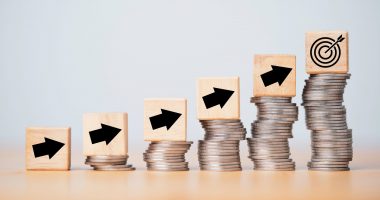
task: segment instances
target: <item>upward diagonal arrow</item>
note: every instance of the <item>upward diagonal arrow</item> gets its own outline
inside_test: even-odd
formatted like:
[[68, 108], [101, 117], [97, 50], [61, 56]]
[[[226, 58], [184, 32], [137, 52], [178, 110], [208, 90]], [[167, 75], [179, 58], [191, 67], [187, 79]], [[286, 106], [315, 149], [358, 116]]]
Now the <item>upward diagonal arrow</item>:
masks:
[[101, 128], [89, 132], [91, 141], [92, 143], [93, 144], [105, 141], [107, 146], [121, 130], [121, 129], [104, 124], [101, 124]]
[[220, 105], [221, 109], [226, 104], [232, 95], [233, 95], [234, 91], [218, 88], [214, 87], [214, 92], [202, 97], [202, 98], [207, 109], [208, 109], [215, 106]]
[[153, 130], [163, 127], [166, 127], [168, 131], [174, 124], [182, 114], [180, 113], [175, 112], [163, 109], [161, 109], [161, 114], [153, 116], [149, 118], [152, 126]]
[[281, 86], [284, 81], [292, 70], [292, 68], [285, 67], [273, 65], [271, 65], [272, 69], [272, 70], [261, 75], [261, 78], [265, 86], [266, 87], [273, 84], [277, 82], [280, 86]]

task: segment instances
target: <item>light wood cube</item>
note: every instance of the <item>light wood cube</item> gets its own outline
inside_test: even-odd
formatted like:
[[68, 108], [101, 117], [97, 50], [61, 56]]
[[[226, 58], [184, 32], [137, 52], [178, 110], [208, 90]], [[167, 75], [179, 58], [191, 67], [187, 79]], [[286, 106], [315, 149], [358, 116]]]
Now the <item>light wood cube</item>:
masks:
[[306, 72], [310, 74], [329, 73], [347, 73], [349, 68], [348, 49], [348, 33], [344, 31], [332, 31], [328, 32], [307, 32], [305, 39], [306, 61]]
[[229, 119], [240, 119], [240, 94], [239, 77], [207, 77], [205, 78], [199, 78], [197, 82], [197, 115], [199, 120]]
[[187, 99], [144, 99], [144, 141], [186, 141], [187, 127]]
[[276, 54], [272, 55], [255, 55], [254, 60], [253, 81], [254, 79], [253, 92], [253, 96], [264, 96], [287, 97], [294, 97], [296, 94], [296, 56], [292, 55], [283, 55]]
[[83, 115], [83, 150], [85, 156], [96, 155], [128, 155], [128, 113], [87, 113]]
[[54, 128], [34, 127], [30, 127], [26, 129], [26, 170], [69, 170], [71, 161], [71, 128]]

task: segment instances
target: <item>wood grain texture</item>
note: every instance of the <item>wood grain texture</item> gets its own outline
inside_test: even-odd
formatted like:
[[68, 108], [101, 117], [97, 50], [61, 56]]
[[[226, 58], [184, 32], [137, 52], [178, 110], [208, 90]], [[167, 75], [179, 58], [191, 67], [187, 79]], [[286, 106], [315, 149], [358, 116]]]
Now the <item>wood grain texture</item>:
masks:
[[[329, 31], [325, 32], [307, 32], [305, 35], [305, 44], [306, 66], [306, 72], [310, 74], [331, 73], [347, 73], [349, 70], [349, 59], [348, 52], [349, 54], [348, 43], [349, 39], [348, 36], [348, 32], [344, 31]], [[341, 54], [339, 59], [336, 64], [328, 68], [324, 68], [319, 66], [312, 60], [310, 51], [313, 44], [315, 42], [320, 38], [324, 37], [328, 37], [335, 40], [341, 35], [345, 38], [342, 42], [338, 42]], [[328, 48], [324, 47], [321, 55], [327, 58], [331, 52], [324, 53]], [[327, 61], [328, 59], [324, 60]]]
[[[153, 98], [149, 99], [144, 99], [144, 141], [186, 141], [187, 129], [187, 99], [181, 98]], [[161, 108], [172, 112], [176, 112], [182, 114], [168, 130], [167, 127], [163, 127], [153, 130], [150, 120], [150, 116], [151, 117], [162, 114]]]
[[[26, 129], [26, 147], [25, 145], [26, 152], [26, 170], [69, 170], [71, 163], [71, 128], [58, 128], [36, 127], [30, 127]], [[48, 155], [35, 158], [32, 145], [43, 143], [45, 142], [45, 137], [63, 143], [64, 145], [50, 160]]]
[[[253, 96], [266, 96], [287, 97], [292, 97], [296, 96], [296, 55], [289, 55], [274, 54], [270, 55], [254, 55], [253, 84]], [[261, 75], [272, 70], [272, 65], [280, 66], [283, 67], [292, 68], [292, 69], [282, 84], [276, 83], [270, 85], [266, 87], [263, 82]]]
[[[197, 79], [197, 116], [199, 120], [227, 119], [240, 119], [240, 82], [239, 77], [205, 77]], [[214, 93], [214, 88], [217, 88], [234, 91], [232, 95], [226, 103], [222, 108], [218, 105], [207, 109], [204, 102], [202, 98], [203, 97], [212, 93]]]
[[[85, 156], [94, 155], [128, 155], [128, 113], [85, 113], [83, 116], [83, 151]], [[111, 142], [107, 146], [106, 142], [101, 142], [92, 144], [89, 132], [94, 130], [101, 129], [101, 124], [105, 124], [122, 130], [115, 136]]]
[[308, 171], [305, 164], [310, 158], [309, 151], [295, 152], [302, 157], [296, 157], [297, 170], [289, 172], [261, 171], [252, 170], [252, 162], [245, 156], [248, 152], [243, 152], [242, 161], [248, 163], [243, 166], [244, 171], [234, 172], [221, 172], [199, 171], [198, 160], [195, 151], [193, 156], [186, 155], [192, 170], [184, 172], [163, 172], [147, 171], [145, 164], [142, 160], [142, 151], [130, 151], [130, 162], [137, 167], [136, 171], [107, 172], [101, 171], [94, 171], [83, 164], [83, 156], [78, 152], [73, 155], [73, 166], [71, 171], [25, 171], [23, 165], [23, 152], [18, 149], [4, 149], [0, 149], [0, 158], [3, 162], [0, 166], [0, 199], [22, 200], [45, 199], [63, 200], [74, 199], [108, 199], [112, 200], [139, 199], [159, 200], [178, 199], [193, 199], [220, 200], [243, 199], [251, 200], [255, 199], [292, 200], [328, 200], [332, 199], [353, 200], [380, 200], [380, 161], [379, 148], [371, 151], [361, 151], [357, 149], [356, 154], [358, 155], [351, 165], [351, 171], [343, 172], [328, 172]]

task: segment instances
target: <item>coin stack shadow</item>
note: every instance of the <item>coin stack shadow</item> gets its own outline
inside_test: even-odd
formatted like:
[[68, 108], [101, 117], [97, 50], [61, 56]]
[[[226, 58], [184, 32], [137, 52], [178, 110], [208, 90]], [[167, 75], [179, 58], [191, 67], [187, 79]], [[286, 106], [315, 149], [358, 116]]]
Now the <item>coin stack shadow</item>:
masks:
[[127, 165], [127, 163], [128, 155], [94, 155], [92, 156], [87, 156], [85, 163], [86, 165], [90, 165], [94, 170], [101, 171], [131, 171], [136, 169], [131, 165]]
[[185, 154], [190, 148], [193, 142], [189, 141], [152, 141], [149, 145], [148, 149], [143, 153], [144, 160], [146, 163], [148, 170], [157, 171], [189, 171], [188, 163], [185, 158]]
[[349, 170], [349, 161], [352, 161], [353, 150], [352, 147], [352, 130], [347, 128], [346, 117], [346, 109], [343, 103], [343, 96], [345, 87], [350, 76], [350, 74], [314, 74], [309, 77], [303, 90], [303, 104], [306, 114], [306, 121], [307, 127], [311, 132], [312, 157], [308, 165], [309, 170], [330, 171], [344, 171]]
[[239, 146], [240, 140], [245, 140], [246, 134], [246, 130], [243, 125], [240, 119], [226, 120], [200, 120], [202, 126], [205, 131], [204, 140], [199, 140], [198, 147], [198, 156], [200, 168], [201, 170], [218, 171], [241, 171], [242, 169], [240, 161], [240, 155]]
[[294, 123], [298, 118], [298, 108], [296, 104], [291, 102], [293, 98], [289, 97], [251, 97], [251, 103], [255, 103], [258, 109], [257, 116], [257, 120], [251, 124], [251, 128], [252, 138], [247, 138], [247, 140], [249, 151], [249, 157], [254, 163], [254, 169], [257, 170], [280, 171], [290, 171], [295, 170], [295, 162], [289, 157], [291, 156], [288, 139], [293, 138], [292, 131], [292, 127]]

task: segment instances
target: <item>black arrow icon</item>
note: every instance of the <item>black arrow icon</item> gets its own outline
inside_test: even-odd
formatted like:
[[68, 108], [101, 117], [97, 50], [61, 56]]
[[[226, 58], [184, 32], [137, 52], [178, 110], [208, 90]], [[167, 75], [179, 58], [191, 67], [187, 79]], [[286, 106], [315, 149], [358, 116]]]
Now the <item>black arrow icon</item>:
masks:
[[205, 96], [202, 97], [206, 107], [208, 109], [217, 105], [220, 105], [221, 109], [225, 105], [230, 98], [234, 92], [234, 91], [218, 88], [214, 87], [214, 92]]
[[105, 141], [107, 146], [110, 143], [116, 135], [121, 131], [121, 129], [104, 124], [101, 123], [101, 128], [96, 130], [94, 130], [89, 132], [92, 144], [93, 144]]
[[340, 42], [342, 42], [345, 38], [344, 39], [342, 35], [340, 35], [337, 39], [325, 52], [326, 53], [331, 49], [337, 44]]
[[273, 84], [277, 82], [281, 87], [281, 85], [287, 77], [292, 70], [292, 68], [285, 67], [273, 65], [271, 65], [272, 69], [272, 70], [261, 75], [262, 80], [265, 86], [266, 87]]
[[161, 109], [161, 114], [153, 116], [149, 118], [152, 126], [153, 130], [166, 126], [166, 127], [168, 131], [171, 127], [177, 120], [177, 119], [183, 114], [175, 112], [163, 109]]
[[35, 158], [47, 155], [49, 156], [49, 159], [51, 159], [65, 144], [48, 138], [44, 137], [45, 141], [45, 142], [33, 145], [32, 146]]

